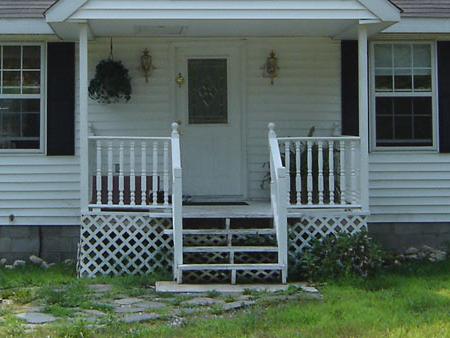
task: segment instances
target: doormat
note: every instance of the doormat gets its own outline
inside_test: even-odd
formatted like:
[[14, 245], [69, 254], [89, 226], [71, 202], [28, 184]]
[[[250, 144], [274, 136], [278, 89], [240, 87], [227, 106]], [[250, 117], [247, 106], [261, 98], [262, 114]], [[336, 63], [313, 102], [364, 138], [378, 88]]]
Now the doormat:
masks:
[[183, 202], [184, 207], [185, 206], [247, 206], [250, 205], [246, 202], [200, 202], [187, 201]]

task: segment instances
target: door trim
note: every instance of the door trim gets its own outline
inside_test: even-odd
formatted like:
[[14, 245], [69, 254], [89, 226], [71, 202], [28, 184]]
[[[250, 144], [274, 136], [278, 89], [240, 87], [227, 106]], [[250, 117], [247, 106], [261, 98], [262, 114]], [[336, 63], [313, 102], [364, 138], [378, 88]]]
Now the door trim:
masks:
[[[173, 41], [168, 43], [169, 83], [169, 104], [173, 121], [177, 121], [179, 118], [177, 110], [177, 87], [175, 80], [177, 73], [177, 64], [178, 50], [184, 48], [188, 49], [195, 48], [198, 50], [229, 49], [233, 50], [230, 54], [235, 58], [234, 66], [238, 69], [237, 76], [237, 84], [236, 82], [238, 96], [236, 99], [236, 104], [239, 108], [239, 120], [241, 132], [241, 149], [240, 153], [241, 163], [241, 192], [243, 200], [248, 200], [249, 196], [248, 170], [249, 170], [248, 162], [247, 143], [247, 129], [248, 125], [247, 116], [247, 50], [245, 47], [245, 41], [239, 40], [233, 41], [227, 40], [223, 41], [215, 40], [209, 40], [207, 41]], [[217, 53], [212, 56], [218, 57]], [[202, 56], [199, 52], [198, 58]], [[207, 56], [206, 53], [202, 55]]]

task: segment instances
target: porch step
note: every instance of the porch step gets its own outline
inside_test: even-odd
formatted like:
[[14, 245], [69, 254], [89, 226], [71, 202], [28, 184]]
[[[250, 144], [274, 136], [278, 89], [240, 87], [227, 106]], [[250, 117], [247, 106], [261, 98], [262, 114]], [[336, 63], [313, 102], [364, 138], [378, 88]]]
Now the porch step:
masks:
[[213, 271], [228, 270], [235, 270], [233, 271], [242, 270], [281, 270], [286, 267], [282, 264], [179, 264], [179, 269], [183, 271], [198, 271], [209, 270]]
[[191, 246], [189, 247], [184, 247], [182, 252], [189, 253], [227, 253], [244, 252], [257, 253], [274, 252], [278, 252], [278, 248], [274, 246]]
[[[275, 235], [275, 229], [269, 228], [264, 229], [183, 229], [183, 235], [240, 235]], [[174, 234], [172, 229], [168, 229], [164, 231], [164, 234], [170, 235]]]

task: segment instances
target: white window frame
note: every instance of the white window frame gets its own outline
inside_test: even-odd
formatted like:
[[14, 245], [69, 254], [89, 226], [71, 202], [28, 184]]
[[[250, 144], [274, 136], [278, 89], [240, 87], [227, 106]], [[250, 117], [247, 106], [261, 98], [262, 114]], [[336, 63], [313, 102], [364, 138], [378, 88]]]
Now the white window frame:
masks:
[[[370, 116], [370, 147], [372, 151], [389, 151], [393, 152], [404, 151], [413, 151], [438, 152], [438, 99], [437, 95], [438, 91], [437, 72], [437, 54], [436, 50], [437, 46], [435, 41], [426, 41], [418, 40], [408, 41], [384, 40], [382, 41], [372, 41], [370, 44], [370, 61], [369, 65], [370, 75], [370, 82], [369, 86], [370, 96], [369, 104]], [[377, 128], [376, 123], [376, 97], [431, 97], [432, 103], [432, 146], [377, 146], [376, 132]], [[380, 45], [383, 44], [387, 44], [391, 45], [402, 44], [410, 45], [419, 44], [426, 44], [431, 46], [431, 76], [432, 88], [431, 95], [427, 92], [390, 92], [384, 93], [382, 92], [376, 93], [375, 88], [375, 54], [374, 56], [375, 45]]]
[[[0, 42], [0, 46], [39, 46], [41, 51], [40, 78], [40, 94], [0, 94], [1, 99], [40, 99], [40, 123], [39, 148], [35, 149], [0, 149], [0, 154], [44, 154], [46, 150], [46, 84], [46, 68], [47, 64], [46, 59], [46, 43], [40, 42]], [[0, 55], [0, 62], [3, 62], [2, 55]], [[3, 72], [0, 72], [0, 77], [2, 77]], [[4, 79], [0, 78], [0, 82]]]

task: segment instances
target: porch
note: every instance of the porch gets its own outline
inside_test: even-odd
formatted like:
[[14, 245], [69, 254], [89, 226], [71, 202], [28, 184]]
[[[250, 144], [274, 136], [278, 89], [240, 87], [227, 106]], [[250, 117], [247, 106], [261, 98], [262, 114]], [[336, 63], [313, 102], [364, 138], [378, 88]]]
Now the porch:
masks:
[[[358, 231], [365, 227], [368, 213], [368, 36], [383, 29], [399, 19], [398, 11], [389, 2], [330, 1], [320, 6], [315, 2], [250, 3], [199, 2], [194, 6], [185, 2], [135, 2], [122, 4], [87, 0], [75, 10], [65, 1], [58, 2], [46, 17], [55, 30], [66, 37], [77, 31], [79, 42], [79, 72], [81, 211], [80, 275], [132, 273], [170, 267], [179, 284], [195, 274], [202, 282], [227, 278], [233, 283], [252, 277], [287, 280], [289, 255], [294, 259], [312, 239], [339, 231]], [[96, 61], [106, 54], [109, 46], [103, 39], [113, 35], [115, 57], [132, 62], [140, 57], [135, 51], [145, 49], [150, 40], [155, 56], [154, 78], [147, 83], [135, 67], [129, 68], [135, 77], [136, 101], [114, 107], [101, 107], [88, 99], [88, 83]], [[359, 66], [356, 112], [359, 137], [342, 135], [341, 102], [340, 39], [358, 39], [355, 61]], [[280, 65], [272, 65], [272, 74], [262, 71], [271, 55], [280, 57]], [[316, 134], [307, 136], [309, 129], [316, 129]], [[169, 121], [177, 121], [168, 132]]]
[[270, 187], [270, 200], [251, 200], [234, 202], [217, 200], [194, 202], [183, 196], [181, 157], [182, 142], [177, 123], [173, 123], [171, 137], [139, 137], [89, 136], [90, 159], [88, 184], [90, 195], [87, 213], [83, 213], [80, 252], [80, 276], [103, 274], [134, 273], [172, 267], [177, 282], [220, 282], [227, 279], [233, 283], [264, 279], [265, 281], [280, 280], [286, 283], [288, 257], [294, 260], [313, 239], [341, 231], [354, 232], [365, 228], [368, 212], [362, 208], [361, 199], [362, 195], [360, 165], [361, 153], [360, 138], [347, 136], [323, 137], [277, 137], [273, 122], [268, 125], [269, 169], [267, 180]]

